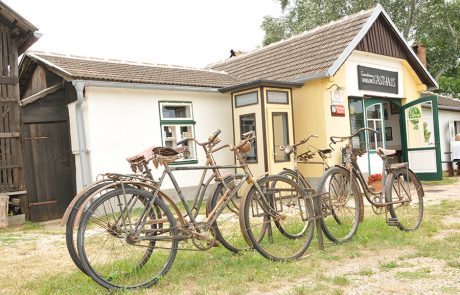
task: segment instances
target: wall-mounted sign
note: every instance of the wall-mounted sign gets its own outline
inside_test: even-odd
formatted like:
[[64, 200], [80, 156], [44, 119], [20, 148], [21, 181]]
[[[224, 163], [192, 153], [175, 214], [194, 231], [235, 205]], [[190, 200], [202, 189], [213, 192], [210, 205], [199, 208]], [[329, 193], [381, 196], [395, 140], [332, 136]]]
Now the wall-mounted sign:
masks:
[[361, 90], [369, 90], [373, 91], [391, 93], [398, 94], [398, 72], [394, 72], [373, 68], [357, 65], [358, 79], [358, 88]]
[[331, 105], [331, 116], [344, 117], [345, 117], [345, 109], [344, 105]]
[[334, 105], [343, 105], [344, 102], [343, 91], [342, 89], [336, 89], [332, 91], [331, 92], [331, 104]]

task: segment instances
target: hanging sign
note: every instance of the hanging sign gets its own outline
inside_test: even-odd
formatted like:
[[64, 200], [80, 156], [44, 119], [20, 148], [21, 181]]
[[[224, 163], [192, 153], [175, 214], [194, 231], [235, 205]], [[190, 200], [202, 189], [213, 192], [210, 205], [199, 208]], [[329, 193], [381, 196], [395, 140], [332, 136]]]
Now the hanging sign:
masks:
[[343, 91], [340, 89], [336, 89], [333, 91], [331, 91], [331, 104], [334, 105], [343, 105], [344, 103]]
[[358, 88], [361, 90], [369, 90], [373, 91], [391, 93], [398, 94], [398, 72], [394, 72], [373, 68], [357, 65], [358, 79]]

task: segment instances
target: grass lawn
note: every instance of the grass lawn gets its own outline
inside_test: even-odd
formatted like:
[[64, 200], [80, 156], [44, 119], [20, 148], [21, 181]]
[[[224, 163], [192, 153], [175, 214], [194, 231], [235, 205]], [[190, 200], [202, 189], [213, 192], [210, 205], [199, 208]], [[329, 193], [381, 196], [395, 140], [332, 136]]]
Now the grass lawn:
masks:
[[[400, 253], [405, 250], [406, 255], [402, 258], [415, 257], [437, 259], [445, 264], [445, 270], [460, 271], [460, 261], [459, 254], [460, 236], [458, 224], [443, 225], [440, 221], [445, 217], [460, 213], [460, 201], [444, 201], [440, 204], [426, 207], [421, 228], [417, 232], [408, 233], [386, 225], [384, 215], [376, 216], [369, 210], [352, 241], [339, 245], [327, 243], [323, 251], [319, 250], [315, 239], [312, 243], [305, 256], [301, 259], [293, 262], [275, 263], [267, 260], [257, 253], [249, 251], [239, 255], [233, 255], [222, 247], [214, 248], [206, 252], [180, 251], [170, 272], [155, 286], [149, 289], [132, 291], [121, 291], [114, 294], [246, 294], [251, 292], [255, 294], [272, 294], [275, 290], [281, 294], [301, 295], [306, 294], [342, 294], [353, 282], [354, 277], [360, 277], [363, 283], [378, 272], [383, 273], [395, 272], [394, 279], [401, 280], [428, 279], [435, 275], [430, 268], [421, 268], [414, 271], [407, 270], [408, 264], [401, 258], [394, 257], [380, 262], [377, 269], [362, 267], [353, 271], [353, 275], [342, 275], [331, 272], [328, 266], [342, 262], [349, 263], [361, 257], [377, 255], [383, 252], [391, 255], [392, 251]], [[28, 274], [24, 273], [15, 290], [8, 289], [16, 294], [113, 294], [98, 285], [72, 265], [73, 270], [66, 272], [56, 271], [50, 275], [36, 275], [31, 279]], [[0, 247], [12, 242], [6, 240], [11, 232], [5, 230], [0, 232]], [[432, 239], [444, 230], [454, 230], [445, 239]], [[441, 289], [447, 293], [460, 291], [456, 286], [445, 286]], [[53, 265], [46, 265], [46, 255], [43, 256], [44, 266], [53, 269]], [[40, 231], [40, 227], [29, 226], [35, 231]], [[0, 279], [0, 295], [3, 287]], [[61, 258], [70, 260], [69, 256]]]

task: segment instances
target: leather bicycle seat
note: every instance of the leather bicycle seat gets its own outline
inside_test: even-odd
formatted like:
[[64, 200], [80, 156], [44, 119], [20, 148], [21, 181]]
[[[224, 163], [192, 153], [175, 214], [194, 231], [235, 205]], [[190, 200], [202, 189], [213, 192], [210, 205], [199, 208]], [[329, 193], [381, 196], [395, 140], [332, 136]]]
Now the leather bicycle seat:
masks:
[[156, 147], [152, 146], [133, 156], [125, 158], [130, 163], [135, 163], [140, 162], [146, 160], [150, 160], [152, 156], [152, 149]]
[[188, 149], [185, 147], [178, 147], [174, 149], [166, 147], [156, 147], [152, 149], [152, 152], [157, 155], [164, 156], [164, 157], [175, 156], [186, 151]]
[[396, 154], [396, 150], [385, 149], [380, 147], [378, 149], [377, 147], [377, 151], [380, 155], [384, 156], [388, 156]]

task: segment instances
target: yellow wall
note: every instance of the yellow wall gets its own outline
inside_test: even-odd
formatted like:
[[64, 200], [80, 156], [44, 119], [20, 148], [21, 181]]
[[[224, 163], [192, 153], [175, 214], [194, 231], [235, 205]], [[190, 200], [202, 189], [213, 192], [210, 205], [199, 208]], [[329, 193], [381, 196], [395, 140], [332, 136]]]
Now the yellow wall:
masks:
[[[299, 142], [302, 138], [306, 138], [311, 134], [315, 134], [319, 135], [319, 139], [311, 139], [310, 143], [317, 148], [322, 149], [328, 148], [329, 140], [329, 136], [345, 136], [350, 134], [350, 127], [347, 89], [345, 88], [343, 92], [345, 111], [345, 117], [333, 117], [330, 110], [331, 100], [331, 91], [327, 89], [334, 84], [344, 87], [347, 83], [346, 70], [346, 62], [333, 77], [320, 79], [306, 82], [302, 88], [293, 90], [295, 142]], [[422, 92], [426, 90], [426, 86], [422, 83], [414, 71], [406, 61], [401, 61], [403, 68], [403, 92], [401, 96], [404, 98], [401, 102], [403, 105], [420, 97]], [[321, 177], [324, 168], [320, 165], [306, 165], [300, 164], [299, 167], [306, 177]], [[328, 164], [337, 164], [341, 163], [341, 158], [340, 147], [344, 145], [333, 145], [335, 150]], [[333, 86], [330, 90], [334, 90]], [[385, 96], [384, 92], [381, 96]], [[301, 148], [298, 152], [302, 152]]]
[[421, 93], [427, 90], [426, 84], [423, 84], [415, 72], [407, 61], [403, 60], [401, 62], [403, 66], [403, 70], [404, 92], [404, 98], [402, 101], [402, 105], [403, 105], [421, 97]]

